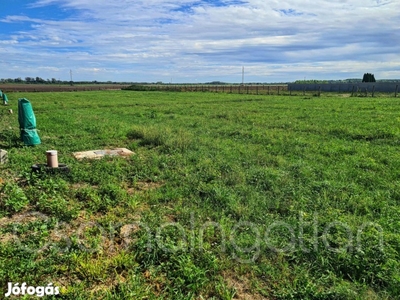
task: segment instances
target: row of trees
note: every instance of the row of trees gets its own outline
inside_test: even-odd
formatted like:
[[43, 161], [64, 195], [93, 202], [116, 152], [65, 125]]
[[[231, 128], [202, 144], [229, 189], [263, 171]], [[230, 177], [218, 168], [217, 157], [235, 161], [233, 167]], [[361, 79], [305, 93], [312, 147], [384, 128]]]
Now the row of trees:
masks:
[[46, 80], [40, 77], [25, 77], [25, 79], [23, 79], [20, 77], [19, 77], [14, 79], [10, 78], [4, 79], [5, 78], [0, 79], [1, 82], [4, 83], [34, 83], [32, 84], [41, 83], [39, 84], [49, 83], [56, 84], [54, 83], [59, 83], [63, 82], [54, 78], [50, 79], [46, 79]]
[[95, 81], [81, 81], [77, 82], [65, 81], [57, 80], [56, 78], [46, 79], [46, 80], [40, 77], [25, 77], [25, 80], [19, 77], [14, 79], [10, 78], [5, 79], [5, 78], [0, 79], [0, 83], [9, 83], [30, 84], [73, 84], [71, 83], [78, 84], [131, 84], [131, 82], [125, 83], [127, 82], [114, 82], [110, 81], [102, 82], [94, 80]]
[[[362, 79], [358, 78], [353, 78], [341, 80], [299, 80], [295, 81], [295, 83], [306, 84], [315, 84], [334, 83], [350, 83], [369, 82], [376, 82], [374, 75], [374, 74], [369, 73], [365, 73]], [[392, 79], [394, 80], [386, 79], [384, 80], [379, 80], [379, 82], [397, 82], [400, 80]]]

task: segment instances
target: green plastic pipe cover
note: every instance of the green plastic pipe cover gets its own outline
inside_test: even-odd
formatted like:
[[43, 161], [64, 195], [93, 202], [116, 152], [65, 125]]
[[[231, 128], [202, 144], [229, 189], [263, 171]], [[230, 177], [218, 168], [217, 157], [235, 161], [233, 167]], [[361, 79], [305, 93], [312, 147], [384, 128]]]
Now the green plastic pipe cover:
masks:
[[29, 146], [41, 144], [41, 141], [36, 129], [36, 119], [32, 107], [31, 103], [26, 98], [22, 98], [18, 100], [18, 118], [20, 126], [21, 135], [21, 139], [24, 143], [24, 144]]

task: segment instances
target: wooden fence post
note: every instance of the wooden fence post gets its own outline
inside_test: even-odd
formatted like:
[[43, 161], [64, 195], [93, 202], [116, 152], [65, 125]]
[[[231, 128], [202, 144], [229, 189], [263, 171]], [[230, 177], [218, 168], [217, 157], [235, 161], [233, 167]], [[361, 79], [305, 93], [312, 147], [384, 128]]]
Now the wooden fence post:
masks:
[[280, 86], [278, 86], [278, 95], [280, 95]]
[[372, 97], [374, 97], [375, 87], [375, 85], [373, 85], [372, 93]]
[[353, 84], [351, 96], [353, 97], [355, 86]]

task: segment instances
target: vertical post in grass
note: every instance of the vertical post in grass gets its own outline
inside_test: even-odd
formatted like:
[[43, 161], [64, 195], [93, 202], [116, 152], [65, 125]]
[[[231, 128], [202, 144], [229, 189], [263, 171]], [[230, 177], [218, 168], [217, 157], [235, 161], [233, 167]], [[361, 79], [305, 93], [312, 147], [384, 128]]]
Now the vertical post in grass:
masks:
[[368, 97], [368, 87], [366, 87], [365, 90], [365, 96]]
[[280, 95], [280, 86], [278, 86], [278, 95]]
[[303, 96], [305, 96], [305, 92], [306, 88], [304, 85], [303, 92]]
[[395, 93], [395, 97], [397, 97], [398, 87], [398, 85], [396, 85]]
[[232, 85], [230, 85], [230, 93], [232, 93]]
[[372, 92], [372, 97], [374, 97], [375, 87], [375, 85], [373, 85]]
[[239, 85], [238, 93], [240, 94], [241, 92], [241, 85]]
[[270, 86], [268, 84], [268, 95], [270, 95]]
[[321, 91], [321, 86], [319, 86], [318, 93], [318, 97], [320, 97]]
[[353, 97], [354, 93], [355, 86], [353, 84], [351, 96]]
[[246, 89], [246, 93], [249, 94], [249, 86], [247, 84]]
[[256, 93], [258, 96], [258, 85], [256, 85]]

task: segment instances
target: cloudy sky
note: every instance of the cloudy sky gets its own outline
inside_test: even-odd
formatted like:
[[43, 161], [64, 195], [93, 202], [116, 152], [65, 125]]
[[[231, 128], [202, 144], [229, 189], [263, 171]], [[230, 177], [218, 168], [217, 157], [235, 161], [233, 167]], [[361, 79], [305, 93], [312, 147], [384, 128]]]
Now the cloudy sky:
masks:
[[207, 0], [203, 1], [187, 0], [0, 0], [0, 78], [35, 77], [69, 80], [71, 69], [73, 80], [173, 82], [204, 82], [216, 80], [231, 82], [242, 82], [242, 66], [245, 67], [245, 82], [284, 82], [305, 79], [334, 79], [361, 78], [365, 72], [374, 73], [376, 79], [400, 78], [400, 0]]

